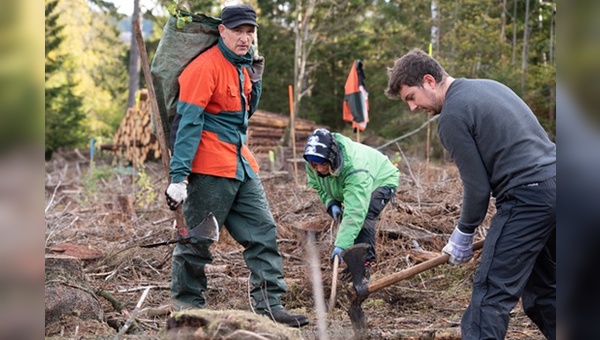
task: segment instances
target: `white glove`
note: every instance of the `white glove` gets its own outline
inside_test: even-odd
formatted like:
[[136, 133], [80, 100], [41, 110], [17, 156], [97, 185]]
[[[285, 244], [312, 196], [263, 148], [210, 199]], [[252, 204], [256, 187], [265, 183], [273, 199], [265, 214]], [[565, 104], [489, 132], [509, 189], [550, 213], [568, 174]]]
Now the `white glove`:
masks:
[[188, 181], [183, 181], [178, 183], [170, 183], [168, 187], [165, 192], [167, 203], [171, 210], [176, 210], [179, 205], [183, 203], [188, 196], [187, 189]]
[[448, 263], [452, 265], [456, 265], [464, 263], [470, 260], [473, 256], [473, 246], [472, 241], [474, 233], [469, 234], [461, 232], [456, 226], [447, 244], [441, 251], [450, 255]]

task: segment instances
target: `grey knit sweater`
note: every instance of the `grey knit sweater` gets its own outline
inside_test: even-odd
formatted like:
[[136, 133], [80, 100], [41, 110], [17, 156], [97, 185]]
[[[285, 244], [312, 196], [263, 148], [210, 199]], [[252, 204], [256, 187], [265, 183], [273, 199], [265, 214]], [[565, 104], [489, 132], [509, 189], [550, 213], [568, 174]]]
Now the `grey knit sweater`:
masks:
[[510, 88], [498, 82], [491, 80], [456, 79], [448, 89], [440, 116], [438, 130], [442, 144], [450, 153], [459, 170], [463, 185], [463, 202], [458, 226], [461, 231], [471, 233], [478, 227], [486, 215], [490, 194], [500, 200], [509, 188], [545, 180], [556, 175], [556, 145], [551, 141], [531, 110]]

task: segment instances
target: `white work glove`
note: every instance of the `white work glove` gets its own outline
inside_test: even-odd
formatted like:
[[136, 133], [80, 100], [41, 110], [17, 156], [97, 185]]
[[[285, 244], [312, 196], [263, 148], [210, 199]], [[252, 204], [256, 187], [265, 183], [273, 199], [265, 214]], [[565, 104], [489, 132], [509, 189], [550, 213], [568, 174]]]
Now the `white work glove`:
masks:
[[262, 78], [262, 77], [264, 69], [264, 56], [257, 55], [255, 56], [254, 56], [251, 68], [249, 68], [249, 72], [250, 78], [252, 82], [257, 82], [263, 79]]
[[165, 192], [167, 204], [171, 210], [176, 210], [179, 205], [183, 203], [188, 196], [187, 189], [188, 181], [183, 181], [178, 183], [170, 183], [168, 187]]
[[473, 246], [472, 241], [474, 233], [469, 234], [461, 232], [456, 226], [447, 244], [441, 251], [450, 255], [448, 263], [452, 265], [458, 265], [466, 262], [470, 260], [473, 256]]

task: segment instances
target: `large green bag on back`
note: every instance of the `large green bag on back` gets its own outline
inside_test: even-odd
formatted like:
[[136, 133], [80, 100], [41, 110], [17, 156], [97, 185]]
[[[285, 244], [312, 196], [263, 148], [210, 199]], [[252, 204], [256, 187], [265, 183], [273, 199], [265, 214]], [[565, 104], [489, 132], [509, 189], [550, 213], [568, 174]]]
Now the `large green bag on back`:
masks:
[[[167, 144], [171, 144], [169, 140], [171, 124], [176, 113], [179, 94], [178, 78], [182, 71], [193, 59], [216, 43], [219, 36], [218, 29], [221, 19], [199, 14], [192, 14], [184, 13], [192, 17], [192, 22], [187, 22], [181, 29], [176, 26], [177, 20], [176, 16], [171, 16], [165, 26], [154, 57], [151, 66], [152, 81], [155, 89], [159, 111]], [[157, 130], [153, 121], [153, 131]]]

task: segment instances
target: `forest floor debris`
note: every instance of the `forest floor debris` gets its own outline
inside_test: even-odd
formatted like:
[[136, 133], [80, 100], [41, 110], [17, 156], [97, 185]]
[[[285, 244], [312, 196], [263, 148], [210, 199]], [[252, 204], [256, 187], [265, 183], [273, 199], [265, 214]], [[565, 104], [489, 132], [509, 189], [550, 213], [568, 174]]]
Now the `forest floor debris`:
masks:
[[[72, 315], [46, 329], [46, 337], [54, 339], [79, 338], [115, 338], [129, 320], [126, 339], [165, 339], [167, 320], [173, 312], [169, 304], [169, 289], [172, 245], [146, 249], [138, 245], [173, 238], [172, 213], [166, 206], [163, 192], [167, 185], [161, 163], [148, 162], [142, 166], [135, 167], [119, 164], [108, 155], [102, 155], [93, 162], [72, 151], [56, 153], [52, 160], [46, 163], [45, 182], [45, 246], [48, 257], [60, 254], [80, 258], [84, 275], [103, 309], [104, 321], [80, 319]], [[462, 188], [457, 170], [453, 164], [430, 164], [412, 159], [401, 164], [401, 182], [396, 195], [396, 202], [386, 207], [377, 226], [377, 263], [371, 268], [371, 281], [412, 266], [420, 260], [415, 251], [439, 253], [459, 218]], [[456, 267], [441, 265], [370, 295], [362, 304], [372, 339], [415, 339], [427, 335], [432, 339], [459, 339], [461, 316], [469, 301], [472, 277], [478, 261], [477, 255], [472, 262]], [[309, 340], [318, 338], [316, 314], [306, 250], [306, 230], [316, 230], [316, 248], [319, 255], [325, 298], [331, 293], [332, 269], [329, 257], [335, 235], [335, 228], [314, 191], [306, 185], [306, 176], [301, 165], [296, 183], [292, 169], [278, 169], [278, 176], [270, 176], [268, 170], [262, 176], [272, 212], [278, 225], [278, 242], [284, 261], [284, 273], [289, 292], [282, 298], [286, 308], [295, 313], [306, 313], [312, 323], [300, 330], [301, 338]], [[206, 295], [208, 309], [217, 311], [236, 310], [251, 312], [248, 277], [249, 273], [242, 258], [242, 248], [223, 230], [219, 242], [212, 246], [214, 260], [208, 271], [209, 289]], [[352, 326], [347, 312], [349, 302], [346, 292], [352, 287], [348, 283], [338, 282], [336, 307], [326, 314], [327, 336], [332, 340], [353, 338]], [[507, 339], [543, 339], [542, 335], [524, 313], [520, 302], [511, 313]], [[494, 209], [491, 203], [486, 219], [475, 238], [483, 239]], [[207, 334], [203, 339], [214, 339]]]

